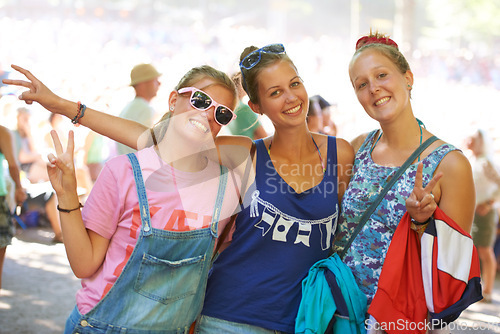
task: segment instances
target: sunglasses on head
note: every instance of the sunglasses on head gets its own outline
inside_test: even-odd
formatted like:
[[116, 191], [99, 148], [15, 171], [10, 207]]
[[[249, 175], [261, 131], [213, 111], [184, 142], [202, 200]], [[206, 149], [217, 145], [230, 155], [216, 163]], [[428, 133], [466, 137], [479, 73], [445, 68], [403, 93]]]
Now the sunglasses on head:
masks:
[[223, 105], [218, 103], [206, 93], [194, 87], [186, 87], [178, 90], [178, 93], [181, 94], [189, 92], [191, 93], [190, 99], [190, 103], [192, 107], [198, 110], [203, 111], [207, 110], [214, 105], [214, 118], [218, 124], [222, 126], [229, 124], [232, 120], [236, 118], [236, 114], [229, 108]]
[[260, 62], [262, 53], [284, 54], [286, 53], [283, 44], [270, 44], [254, 51], [248, 54], [239, 64], [240, 68], [248, 70], [254, 67]]

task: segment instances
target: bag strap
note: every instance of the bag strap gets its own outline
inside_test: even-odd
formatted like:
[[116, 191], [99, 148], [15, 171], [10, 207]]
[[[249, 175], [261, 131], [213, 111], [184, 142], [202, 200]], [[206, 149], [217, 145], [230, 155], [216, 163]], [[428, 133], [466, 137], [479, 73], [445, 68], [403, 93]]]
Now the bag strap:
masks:
[[[230, 220], [225, 227], [223, 231], [218, 239], [217, 244], [212, 257], [212, 262], [217, 255], [219, 250], [227, 237], [236, 219], [237, 213], [232, 215]], [[250, 150], [250, 158], [247, 162], [247, 166], [245, 167], [245, 171], [242, 186], [241, 188], [244, 192], [245, 190], [251, 168], [255, 157], [256, 146], [255, 142], [252, 142], [252, 146]], [[231, 171], [231, 175], [238, 194], [239, 204], [242, 211], [243, 209], [243, 205], [241, 193], [238, 191], [237, 184], [235, 181], [233, 171]]]
[[432, 136], [419, 146], [404, 163], [391, 178], [391, 179], [386, 185], [372, 204], [364, 213], [354, 231], [343, 250], [340, 257], [343, 259], [351, 245], [354, 240], [366, 223], [370, 217], [384, 197], [386, 193], [390, 190], [400, 177], [416, 158], [430, 145], [438, 139], [436, 136]]

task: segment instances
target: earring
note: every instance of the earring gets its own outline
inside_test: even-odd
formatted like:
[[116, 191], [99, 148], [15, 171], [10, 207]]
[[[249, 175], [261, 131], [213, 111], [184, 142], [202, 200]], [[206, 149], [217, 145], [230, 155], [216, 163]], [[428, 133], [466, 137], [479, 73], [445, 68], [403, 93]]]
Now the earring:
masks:
[[174, 110], [174, 106], [172, 105], [170, 105], [169, 110], [172, 111]]
[[411, 89], [412, 89], [412, 87], [409, 83], [408, 85], [408, 88]]

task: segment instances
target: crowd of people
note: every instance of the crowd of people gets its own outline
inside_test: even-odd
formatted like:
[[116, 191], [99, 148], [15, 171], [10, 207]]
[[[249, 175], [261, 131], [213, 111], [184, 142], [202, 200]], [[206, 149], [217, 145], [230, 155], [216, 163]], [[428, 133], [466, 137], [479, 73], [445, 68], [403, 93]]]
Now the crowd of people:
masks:
[[[12, 66], [24, 79], [4, 79], [5, 84], [22, 87], [19, 100], [37, 103], [51, 112], [53, 148], [43, 182], [50, 183], [57, 197], [58, 227], [74, 274], [82, 280], [75, 307], [66, 324], [66, 333], [100, 331], [130, 328], [152, 332], [175, 331], [202, 333], [306, 333], [296, 319], [301, 306], [303, 282], [314, 265], [336, 254], [354, 275], [355, 284], [351, 288], [366, 297], [361, 327], [372, 333], [392, 332], [386, 325], [403, 319], [417, 325], [435, 319], [445, 324], [456, 319], [465, 308], [482, 299], [491, 303], [492, 263], [493, 242], [498, 219], [494, 209], [496, 192], [477, 187], [480, 173], [499, 185], [500, 177], [493, 164], [479, 172], [462, 151], [432, 134], [412, 109], [411, 94], [418, 81], [395, 41], [377, 32], [359, 39], [348, 66], [349, 79], [360, 105], [379, 128], [347, 141], [336, 136], [338, 129], [330, 109], [335, 106], [320, 95], [310, 97], [300, 72], [282, 44], [245, 47], [239, 58], [240, 75], [232, 78], [210, 66], [195, 67], [184, 74], [167, 97], [162, 118], [154, 126], [97, 110], [84, 104], [59, 97], [26, 68]], [[82, 143], [93, 142], [92, 136], [105, 136], [132, 149], [130, 153], [104, 160], [79, 159], [75, 131], [56, 129], [57, 116], [92, 130]], [[132, 69], [131, 84], [139, 97], [137, 85], [146, 82], [154, 88], [147, 102], [157, 94], [160, 73], [150, 65]], [[305, 316], [306, 329], [323, 332], [329, 326], [342, 326], [342, 322], [332, 323], [333, 314], [321, 321]], [[223, 127], [239, 121], [243, 123], [232, 129], [238, 136], [218, 134]], [[270, 120], [274, 129], [269, 134], [258, 124], [261, 116]], [[468, 147], [477, 157], [482, 155], [477, 135]], [[28, 158], [30, 139], [24, 130], [19, 132]], [[97, 176], [91, 177], [86, 161], [99, 164]], [[27, 171], [37, 165], [39, 157], [21, 162]], [[473, 227], [480, 231], [484, 220], [488, 220], [488, 232], [470, 234]], [[462, 243], [460, 249], [441, 247], [454, 241]], [[342, 283], [338, 281], [341, 300], [348, 302]], [[450, 290], [436, 292], [445, 283]], [[1, 147], [10, 167], [13, 162]], [[246, 94], [238, 93], [239, 84]], [[429, 262], [420, 268], [420, 260]], [[18, 179], [14, 168], [11, 177]]]
[[495, 55], [487, 56], [476, 56], [469, 50], [460, 50], [451, 55], [437, 54], [428, 54], [420, 56], [419, 67], [424, 75], [439, 77], [443, 77], [452, 82], [457, 82], [467, 84], [486, 86], [491, 86], [498, 90], [500, 87], [500, 72], [498, 69], [499, 58]]

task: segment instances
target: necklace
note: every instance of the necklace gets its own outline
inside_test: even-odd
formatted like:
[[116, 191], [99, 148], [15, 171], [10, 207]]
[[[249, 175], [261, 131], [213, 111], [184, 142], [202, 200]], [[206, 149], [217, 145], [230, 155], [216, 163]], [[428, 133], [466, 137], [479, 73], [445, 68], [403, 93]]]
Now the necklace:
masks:
[[[421, 121], [418, 119], [416, 119], [420, 130], [420, 145], [422, 145], [423, 134], [422, 127], [426, 128], [425, 127], [425, 126], [422, 121]], [[379, 141], [383, 133], [382, 130], [381, 132], [377, 139], [373, 145], [370, 151], [370, 155], [372, 153], [376, 145]], [[420, 154], [418, 157], [418, 162], [420, 162]]]
[[[323, 161], [321, 153], [318, 146], [315, 141], [311, 133], [311, 138], [317, 150], [319, 157], [323, 172], [324, 173], [326, 172], [326, 168]], [[271, 140], [268, 149], [267, 149], [269, 157], [271, 156], [270, 152], [272, 144], [272, 138]]]

